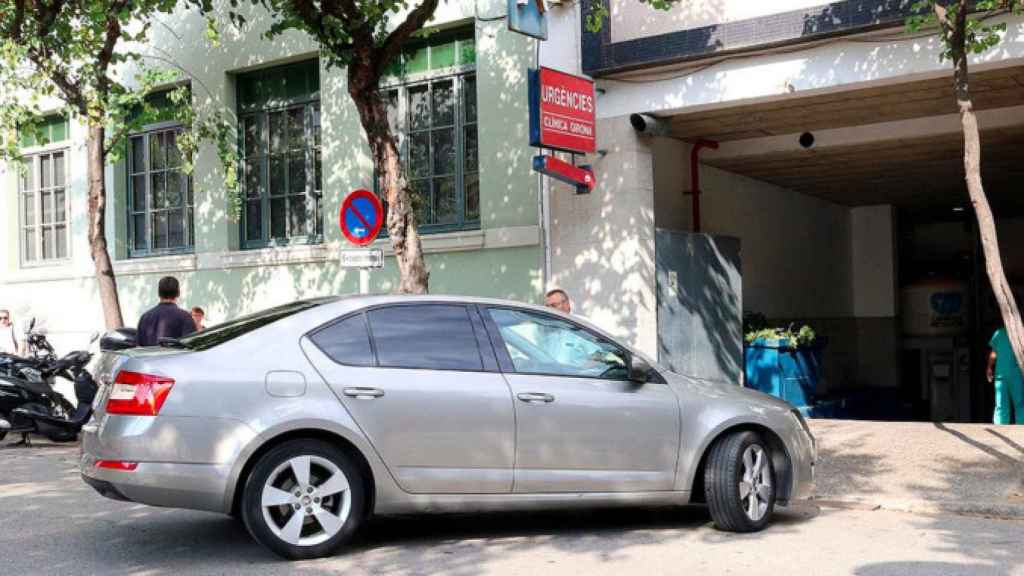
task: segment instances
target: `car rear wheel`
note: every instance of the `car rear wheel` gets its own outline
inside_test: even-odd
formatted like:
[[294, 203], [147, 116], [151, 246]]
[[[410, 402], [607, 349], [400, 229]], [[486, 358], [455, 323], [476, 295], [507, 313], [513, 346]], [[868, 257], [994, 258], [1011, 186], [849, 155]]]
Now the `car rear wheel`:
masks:
[[311, 439], [299, 439], [286, 442], [272, 449], [260, 458], [246, 482], [243, 495], [242, 518], [251, 535], [259, 542], [281, 556], [290, 559], [317, 558], [333, 554], [353, 535], [364, 516], [365, 502], [364, 484], [358, 468], [344, 451], [329, 443]]
[[770, 451], [766, 443], [755, 432], [745, 431], [731, 434], [720, 439], [712, 446], [705, 467], [705, 495], [715, 526], [721, 530], [737, 532], [749, 532], [762, 530], [770, 522], [773, 515], [776, 496], [774, 470]]

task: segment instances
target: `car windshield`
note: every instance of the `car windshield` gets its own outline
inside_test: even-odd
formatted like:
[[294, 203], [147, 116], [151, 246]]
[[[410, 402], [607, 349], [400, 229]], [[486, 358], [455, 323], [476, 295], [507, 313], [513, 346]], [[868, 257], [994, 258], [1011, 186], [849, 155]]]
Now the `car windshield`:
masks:
[[163, 345], [186, 348], [190, 350], [205, 350], [216, 346], [291, 315], [340, 299], [332, 296], [304, 300], [290, 303], [265, 310], [210, 327], [204, 330]]

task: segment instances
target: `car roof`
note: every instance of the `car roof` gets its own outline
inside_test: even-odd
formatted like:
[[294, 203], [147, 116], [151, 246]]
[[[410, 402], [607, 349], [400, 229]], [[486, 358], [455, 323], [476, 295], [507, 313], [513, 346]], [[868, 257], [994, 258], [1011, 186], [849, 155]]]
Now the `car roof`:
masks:
[[622, 342], [622, 338], [615, 336], [596, 326], [585, 318], [572, 314], [567, 314], [552, 308], [524, 302], [504, 299], [458, 295], [428, 294], [369, 294], [367, 295], [348, 295], [338, 298], [334, 301], [315, 308], [322, 314], [327, 313], [338, 316], [364, 308], [393, 304], [440, 303], [474, 304], [488, 306], [511, 307], [535, 311], [544, 314], [562, 317], [570, 321], [584, 326], [614, 342], [618, 342], [632, 349], [628, 343]]

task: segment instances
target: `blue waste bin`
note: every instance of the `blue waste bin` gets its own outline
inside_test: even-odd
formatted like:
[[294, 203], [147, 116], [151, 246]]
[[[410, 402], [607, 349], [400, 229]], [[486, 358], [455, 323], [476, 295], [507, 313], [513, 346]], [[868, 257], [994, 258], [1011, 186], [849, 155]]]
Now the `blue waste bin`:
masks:
[[745, 346], [745, 366], [746, 386], [780, 398], [799, 408], [812, 406], [820, 378], [821, 366], [821, 353], [825, 343], [821, 339], [813, 345], [793, 347], [788, 340], [757, 339]]

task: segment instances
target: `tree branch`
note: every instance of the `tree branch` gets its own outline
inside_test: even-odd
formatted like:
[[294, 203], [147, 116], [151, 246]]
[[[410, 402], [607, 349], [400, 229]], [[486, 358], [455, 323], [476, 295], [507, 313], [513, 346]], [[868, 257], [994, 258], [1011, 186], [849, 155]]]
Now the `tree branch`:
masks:
[[338, 5], [340, 9], [339, 17], [347, 22], [349, 31], [354, 45], [359, 48], [368, 47], [372, 48], [374, 44], [372, 28], [368, 24], [366, 20], [353, 0], [339, 0]]
[[40, 38], [45, 38], [52, 30], [54, 24], [65, 4], [65, 0], [55, 0], [48, 6], [41, 0], [37, 4], [38, 17], [37, 19], [37, 32]]
[[25, 12], [25, 0], [16, 0], [15, 5], [15, 12], [14, 17], [12, 20], [12, 26], [9, 35], [16, 41], [21, 39], [22, 25], [23, 27]]
[[111, 138], [108, 145], [104, 144], [103, 147], [104, 158], [112, 151], [119, 141], [127, 135], [131, 126], [130, 122], [125, 122]]
[[38, 71], [48, 71], [47, 76], [62, 92], [67, 103], [75, 106], [81, 115], [86, 115], [88, 111], [86, 101], [78, 84], [70, 78], [69, 73], [58, 65], [52, 63], [52, 55], [44, 46], [42, 53], [37, 47], [30, 48], [28, 55]]
[[106, 23], [106, 30], [103, 47], [97, 56], [96, 76], [96, 84], [98, 95], [105, 100], [110, 90], [111, 81], [107, 73], [117, 43], [121, 36], [122, 28], [119, 14], [126, 5], [128, 0], [121, 0], [111, 4]]
[[379, 77], [385, 67], [401, 50], [405, 43], [412, 34], [421, 29], [434, 14], [438, 5], [438, 0], [425, 0], [410, 12], [399, 26], [389, 34], [381, 46], [374, 51], [373, 61], [375, 76]]
[[323, 41], [324, 32], [323, 21], [323, 13], [327, 11], [329, 2], [323, 2], [323, 11], [317, 9], [311, 0], [292, 0], [291, 5], [308, 27], [312, 29], [319, 38]]

